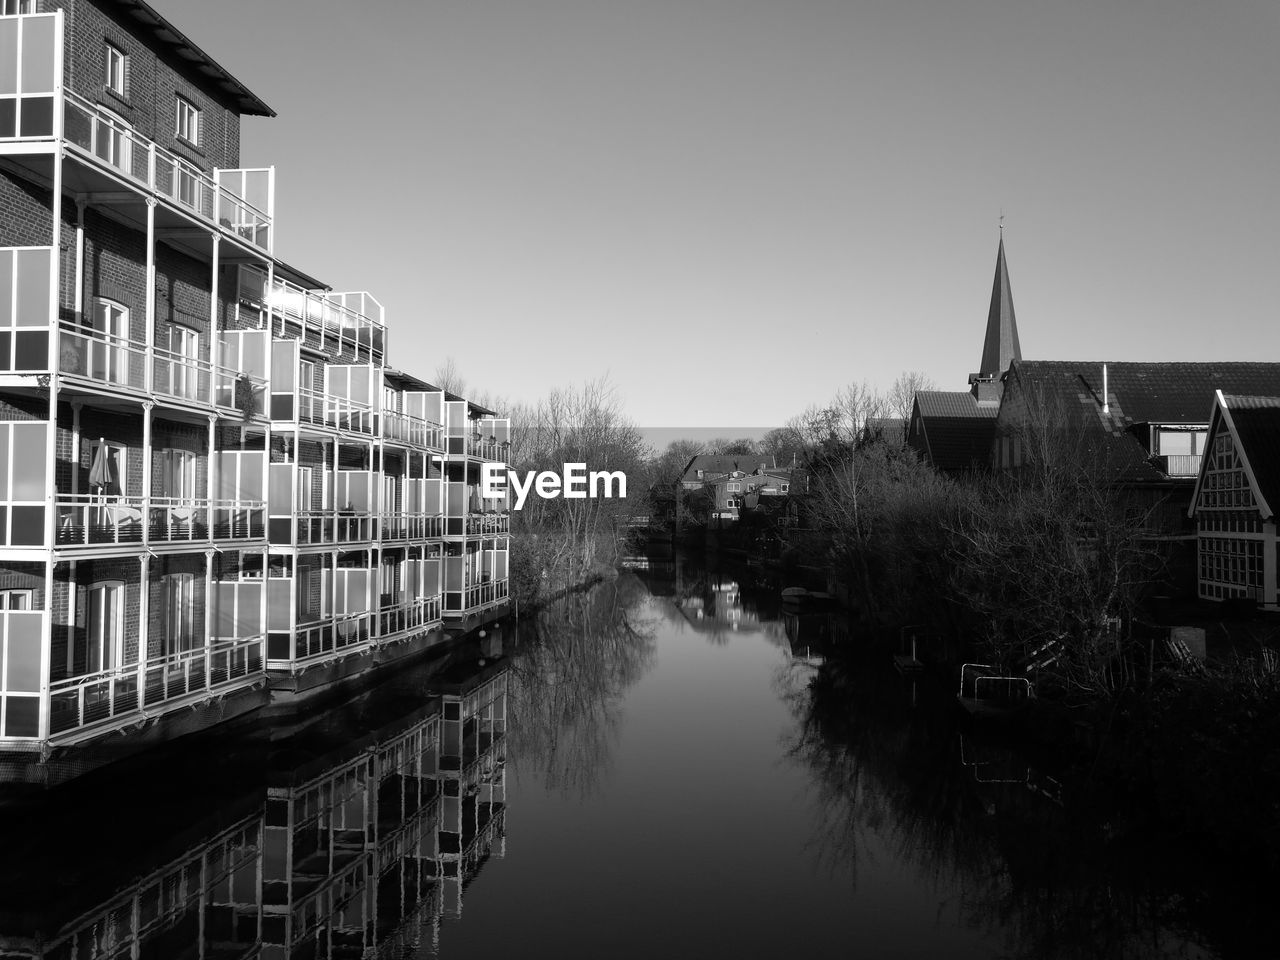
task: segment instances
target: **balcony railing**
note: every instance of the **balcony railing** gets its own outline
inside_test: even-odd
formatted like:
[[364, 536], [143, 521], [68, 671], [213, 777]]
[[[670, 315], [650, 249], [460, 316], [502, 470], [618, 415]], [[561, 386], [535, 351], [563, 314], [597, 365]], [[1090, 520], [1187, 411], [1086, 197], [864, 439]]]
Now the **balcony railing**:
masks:
[[382, 436], [387, 439], [410, 446], [435, 450], [442, 450], [442, 426], [404, 413], [393, 411], [385, 411], [381, 414]]
[[302, 423], [370, 435], [375, 434], [375, 418], [372, 406], [347, 398], [337, 397], [322, 392], [302, 388], [298, 389], [298, 421]]
[[381, 528], [381, 538], [384, 542], [395, 540], [416, 540], [435, 539], [443, 536], [444, 526], [444, 516], [418, 514], [391, 513], [383, 515], [383, 522]]
[[335, 617], [329, 617], [300, 624], [295, 628], [295, 663], [335, 653], [340, 650], [366, 642], [371, 638], [374, 618], [373, 613], [366, 612]]
[[478, 458], [488, 461], [505, 462], [508, 443], [498, 441], [495, 437], [473, 433], [467, 440], [467, 456]]
[[200, 219], [264, 250], [270, 250], [271, 220], [269, 216], [200, 169], [136, 132], [121, 121], [74, 93], [64, 91], [64, 138], [87, 154], [89, 158], [188, 211]]
[[147, 661], [141, 668], [135, 664], [52, 682], [49, 689], [51, 733], [64, 733], [114, 718], [122, 718], [145, 710], [149, 711], [189, 695], [249, 682], [263, 672], [265, 637], [260, 635], [246, 638], [211, 640], [208, 646]]
[[1158, 459], [1164, 461], [1164, 472], [1171, 477], [1180, 478], [1197, 477], [1200, 472], [1203, 456], [1199, 454], [1192, 455], [1164, 455]]
[[510, 533], [510, 514], [503, 512], [499, 513], [488, 512], [486, 513], [469, 513], [466, 517], [466, 534], [470, 536], [503, 535]]
[[331, 511], [301, 511], [296, 514], [297, 544], [304, 545], [350, 543], [371, 541], [375, 537], [376, 526], [374, 516], [362, 513], [340, 513], [336, 515]]
[[[471, 610], [508, 599], [508, 581], [504, 579], [473, 584], [466, 587], [461, 593], [463, 605], [461, 610]], [[458, 607], [450, 605], [448, 609], [458, 611]], [[456, 597], [460, 595], [455, 592], [452, 596]]]
[[198, 358], [188, 357], [126, 338], [64, 323], [59, 330], [59, 372], [69, 380], [145, 395], [148, 391], [146, 372], [149, 365], [152, 369], [151, 395], [166, 400], [185, 400], [215, 408], [224, 415], [252, 415], [263, 412], [262, 397], [266, 389], [266, 381]]
[[305, 344], [324, 350], [351, 349], [357, 357], [364, 355], [366, 359], [383, 357], [386, 339], [384, 324], [335, 299], [334, 295], [309, 290], [275, 276], [268, 285], [266, 273], [242, 269], [239, 297], [247, 303], [269, 311], [280, 320], [272, 322], [273, 335], [298, 336]]
[[66, 548], [83, 547], [87, 548], [129, 544], [202, 543], [229, 541], [261, 540], [265, 537], [266, 504], [258, 500], [218, 500], [152, 497], [148, 503], [143, 497], [80, 494], [57, 496], [57, 545]]
[[383, 638], [415, 630], [422, 630], [438, 622], [441, 618], [441, 598], [437, 596], [428, 598], [420, 598], [380, 609], [378, 617], [379, 637]]

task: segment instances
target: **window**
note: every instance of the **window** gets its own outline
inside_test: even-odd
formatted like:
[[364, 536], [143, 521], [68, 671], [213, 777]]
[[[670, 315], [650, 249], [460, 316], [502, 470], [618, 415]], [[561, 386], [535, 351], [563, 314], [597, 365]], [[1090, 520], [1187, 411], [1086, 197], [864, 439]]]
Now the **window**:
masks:
[[129, 325], [129, 310], [121, 304], [104, 298], [95, 298], [91, 316], [92, 338], [88, 343], [89, 352], [88, 374], [91, 379], [121, 384], [129, 383], [129, 353], [127, 345]]
[[[99, 440], [91, 440], [89, 446], [89, 460], [91, 477], [90, 492], [95, 495], [119, 497], [124, 496], [127, 485], [126, 473], [127, 463], [127, 450], [123, 445]], [[99, 456], [103, 457], [105, 467], [100, 476], [94, 478], [92, 465], [98, 460]], [[98, 479], [103, 482], [93, 483], [91, 479]], [[106, 449], [100, 454], [99, 449], [104, 447]]]
[[162, 576], [161, 581], [161, 607], [163, 618], [164, 649], [166, 654], [188, 651], [195, 647], [194, 610], [194, 575], [189, 572]]
[[196, 454], [188, 450], [170, 448], [159, 451], [159, 459], [161, 470], [161, 497], [184, 503], [190, 503], [196, 499]]
[[125, 586], [122, 581], [102, 581], [89, 587], [85, 636], [87, 645], [85, 666], [86, 674], [108, 670], [123, 664], [123, 655]]
[[199, 138], [200, 112], [192, 103], [178, 96], [176, 108], [176, 137], [194, 146], [198, 146], [200, 142]]
[[198, 171], [184, 163], [180, 162], [175, 164], [174, 175], [174, 199], [194, 209], [200, 209], [200, 185]]
[[28, 611], [32, 609], [33, 595], [33, 589], [9, 589], [0, 591], [0, 611], [10, 610], [19, 611]]
[[127, 59], [125, 53], [117, 47], [108, 42], [105, 46], [105, 88], [123, 99], [126, 94], [126, 65]]
[[731, 493], [741, 492], [742, 488], [742, 484], [739, 482], [731, 482], [727, 484], [727, 491]]
[[789, 491], [789, 482], [782, 482], [780, 485], [780, 490], [782, 494], [787, 494]]
[[36, 12], [36, 5], [35, 0], [0, 0], [0, 14], [4, 15], [31, 14]]
[[194, 330], [180, 325], [170, 324], [168, 331], [168, 350], [170, 355], [168, 366], [170, 393], [174, 396], [195, 400], [200, 396], [199, 343], [199, 334]]

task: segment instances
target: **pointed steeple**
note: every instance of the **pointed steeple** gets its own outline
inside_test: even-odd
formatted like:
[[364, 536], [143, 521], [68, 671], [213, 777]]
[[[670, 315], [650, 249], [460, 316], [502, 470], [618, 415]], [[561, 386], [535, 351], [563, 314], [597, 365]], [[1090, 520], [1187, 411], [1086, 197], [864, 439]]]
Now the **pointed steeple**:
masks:
[[1012, 360], [1021, 358], [1019, 340], [1003, 241], [1003, 223], [1002, 225], [992, 294], [983, 346], [979, 377], [998, 379], [1008, 368]]

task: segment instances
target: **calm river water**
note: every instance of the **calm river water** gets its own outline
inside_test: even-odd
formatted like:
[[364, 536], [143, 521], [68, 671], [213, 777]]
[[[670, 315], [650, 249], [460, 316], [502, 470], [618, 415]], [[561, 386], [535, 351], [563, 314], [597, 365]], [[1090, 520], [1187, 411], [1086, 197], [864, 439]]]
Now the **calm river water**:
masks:
[[751, 587], [747, 571], [711, 570], [699, 562], [662, 560], [561, 604], [516, 630], [509, 626], [449, 659], [402, 671], [390, 682], [321, 712], [191, 740], [6, 806], [0, 912], [0, 958], [542, 957], [1063, 957], [1252, 956], [1196, 909], [1196, 893], [1165, 882], [1140, 850], [1112, 848], [1114, 826], [1072, 811], [1069, 785], [1006, 746], [962, 731], [945, 691], [903, 679], [884, 664], [837, 664], [829, 655], [833, 635], [848, 635], [830, 616], [787, 616], [773, 587]]

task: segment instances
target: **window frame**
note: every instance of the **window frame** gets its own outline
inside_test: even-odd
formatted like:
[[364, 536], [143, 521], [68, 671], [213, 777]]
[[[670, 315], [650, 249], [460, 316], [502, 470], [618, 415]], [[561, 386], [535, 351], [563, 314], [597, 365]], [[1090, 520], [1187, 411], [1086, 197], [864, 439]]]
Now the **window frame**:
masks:
[[128, 83], [128, 55], [123, 49], [107, 39], [104, 43], [104, 63], [105, 69], [104, 88], [108, 91], [121, 99], [127, 99]]
[[[8, 589], [0, 589], [0, 611], [33, 611], [35, 590], [31, 588], [12, 588]], [[23, 605], [15, 606], [13, 602], [16, 598], [24, 601]]]
[[180, 141], [196, 148], [200, 146], [200, 137], [202, 121], [200, 109], [191, 101], [182, 95], [176, 95], [175, 120], [175, 138]]

